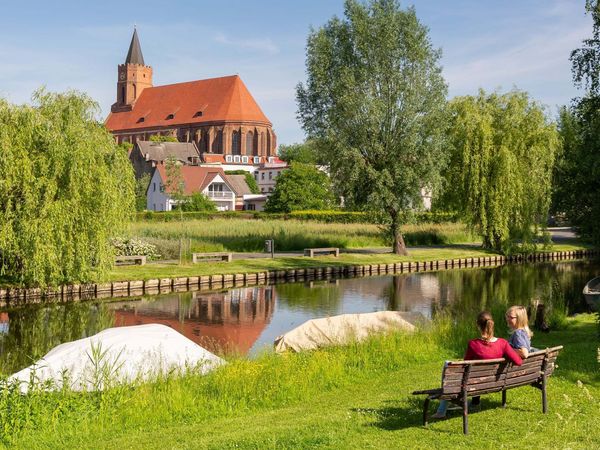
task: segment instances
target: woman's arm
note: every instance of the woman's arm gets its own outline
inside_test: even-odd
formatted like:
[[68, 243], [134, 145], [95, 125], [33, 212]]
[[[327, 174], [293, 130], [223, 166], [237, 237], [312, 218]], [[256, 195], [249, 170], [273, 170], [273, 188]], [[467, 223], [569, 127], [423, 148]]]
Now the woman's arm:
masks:
[[516, 351], [522, 359], [526, 359], [528, 356], [529, 352], [527, 348], [526, 347], [522, 347], [516, 350]]
[[520, 355], [513, 349], [507, 341], [503, 341], [505, 342], [505, 347], [503, 352], [505, 357], [512, 361], [512, 362], [518, 366], [522, 365], [522, 359]]

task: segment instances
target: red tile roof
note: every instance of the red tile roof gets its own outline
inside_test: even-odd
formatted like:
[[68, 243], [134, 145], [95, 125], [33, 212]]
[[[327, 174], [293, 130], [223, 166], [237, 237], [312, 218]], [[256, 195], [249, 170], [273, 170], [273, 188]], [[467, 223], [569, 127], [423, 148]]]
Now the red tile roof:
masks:
[[[116, 112], [111, 112], [106, 121], [106, 127], [111, 131], [142, 129], [153, 127], [165, 127], [226, 121], [235, 122], [253, 122], [271, 126], [271, 123], [262, 111], [238, 75], [229, 76], [174, 84], [154, 87], [144, 89], [130, 111]], [[169, 115], [173, 115], [173, 119], [168, 119]]]
[[[181, 173], [182, 180], [184, 184], [184, 195], [190, 195], [194, 193], [203, 191], [214, 179], [218, 175], [220, 175], [226, 183], [226, 177], [222, 168], [218, 167], [184, 166], [179, 166]], [[170, 187], [166, 185], [167, 175], [166, 165], [162, 164], [158, 164], [156, 167], [161, 177], [163, 184], [165, 184], [165, 191], [169, 194], [171, 190]]]

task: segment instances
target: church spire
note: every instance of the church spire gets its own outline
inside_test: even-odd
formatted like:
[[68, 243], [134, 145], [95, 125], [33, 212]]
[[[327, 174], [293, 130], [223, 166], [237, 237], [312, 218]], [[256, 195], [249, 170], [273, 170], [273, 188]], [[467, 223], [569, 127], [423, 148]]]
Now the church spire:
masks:
[[137, 29], [135, 27], [134, 32], [132, 38], [129, 49], [126, 59], [125, 64], [134, 64], [145, 65], [143, 56], [137, 33]]

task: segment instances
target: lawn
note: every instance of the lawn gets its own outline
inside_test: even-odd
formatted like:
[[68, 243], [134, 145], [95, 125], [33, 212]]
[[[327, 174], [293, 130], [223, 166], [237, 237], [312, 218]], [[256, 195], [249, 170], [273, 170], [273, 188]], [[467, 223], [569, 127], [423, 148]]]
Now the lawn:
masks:
[[549, 414], [542, 415], [540, 392], [526, 386], [509, 391], [507, 409], [499, 408], [500, 394], [483, 396], [481, 412], [470, 414], [470, 435], [463, 436], [461, 414], [453, 413], [448, 420], [431, 423], [428, 428], [421, 427], [421, 399], [411, 396], [412, 390], [438, 386], [443, 359], [460, 357], [466, 341], [474, 331], [463, 322], [442, 321], [434, 327], [411, 336], [400, 334], [376, 338], [365, 343], [302, 354], [276, 355], [266, 353], [255, 360], [231, 359], [227, 366], [205, 377], [191, 375], [181, 379], [169, 379], [128, 389], [117, 389], [98, 395], [61, 393], [53, 396], [38, 394], [30, 398], [8, 396], [13, 402], [8, 404], [5, 396], [0, 411], [4, 442], [23, 448], [245, 448], [249, 449], [286, 448], [595, 448], [600, 440], [598, 408], [600, 404], [600, 377], [598, 357], [598, 327], [592, 314], [568, 319], [562, 329], [534, 336], [534, 344], [540, 347], [561, 345], [565, 347], [558, 360], [559, 367], [549, 381]]

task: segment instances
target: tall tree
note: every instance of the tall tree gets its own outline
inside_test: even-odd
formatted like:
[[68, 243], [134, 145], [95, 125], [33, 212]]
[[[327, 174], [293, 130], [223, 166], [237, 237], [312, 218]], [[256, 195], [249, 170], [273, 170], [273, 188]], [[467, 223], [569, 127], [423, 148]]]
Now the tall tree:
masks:
[[300, 163], [296, 162], [292, 162], [289, 169], [287, 169], [280, 174], [277, 179], [274, 191], [269, 197], [265, 206], [265, 210], [269, 212], [289, 212], [299, 210], [323, 210], [330, 209], [335, 206], [335, 198], [331, 189], [331, 183], [328, 176], [313, 165]]
[[40, 286], [71, 281], [86, 281], [102, 276], [113, 264], [113, 254], [108, 240], [129, 221], [134, 209], [134, 175], [126, 153], [117, 148], [111, 135], [95, 118], [99, 111], [98, 105], [85, 95], [72, 92], [54, 94], [41, 90], [34, 94], [32, 106], [16, 106], [0, 99], [0, 274], [17, 283]]
[[454, 206], [463, 213], [468, 221], [482, 237], [484, 246], [498, 251], [509, 252], [517, 245], [534, 244], [538, 225], [546, 220], [550, 198], [551, 179], [555, 153], [559, 145], [558, 134], [554, 125], [548, 121], [541, 106], [530, 100], [527, 93], [515, 90], [505, 94], [479, 92], [478, 96], [457, 97], [450, 103], [451, 119], [450, 135], [453, 153], [446, 175], [449, 188], [448, 200], [454, 199]]
[[308, 140], [302, 143], [298, 143], [287, 145], [279, 145], [278, 152], [280, 159], [289, 163], [293, 161], [308, 164], [316, 164], [320, 163], [320, 157], [314, 141]]
[[571, 54], [572, 69], [575, 85], [585, 90], [583, 97], [574, 99], [569, 111], [565, 111], [561, 117], [561, 132], [564, 148], [555, 178], [561, 185], [556, 189], [555, 202], [562, 201], [559, 205], [567, 215], [573, 225], [577, 226], [582, 235], [592, 240], [596, 245], [600, 245], [600, 6], [598, 0], [586, 0], [586, 12], [592, 16], [593, 22], [592, 37], [584, 40], [581, 48], [574, 50]]
[[440, 171], [446, 161], [445, 131], [446, 127], [445, 100], [447, 90], [439, 64], [441, 52], [432, 47], [427, 28], [418, 21], [414, 8], [402, 10], [397, 0], [371, 0], [367, 3], [346, 0], [344, 20], [334, 17], [325, 25], [309, 34], [307, 46], [307, 82], [297, 86], [297, 98], [301, 123], [308, 136], [317, 142], [329, 167], [338, 192], [342, 193], [347, 206], [372, 211], [386, 226], [392, 238], [394, 253], [407, 254], [400, 227], [409, 220], [413, 210], [421, 205], [421, 189], [436, 189], [440, 180]]

